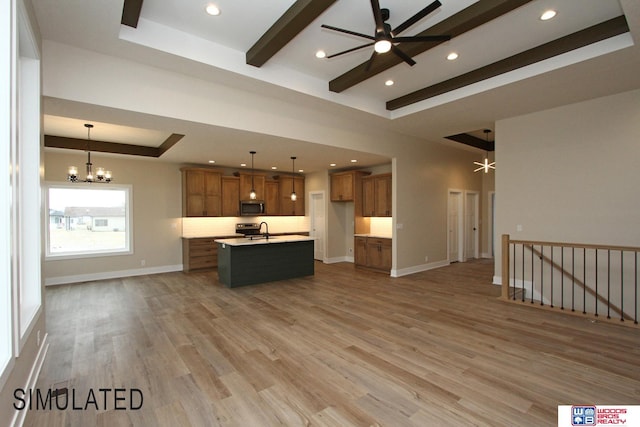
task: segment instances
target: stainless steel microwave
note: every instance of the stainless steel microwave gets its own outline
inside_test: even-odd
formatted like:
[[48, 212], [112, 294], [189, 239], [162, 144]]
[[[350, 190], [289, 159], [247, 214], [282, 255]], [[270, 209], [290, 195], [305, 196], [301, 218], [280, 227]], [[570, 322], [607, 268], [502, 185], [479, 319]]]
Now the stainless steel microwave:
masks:
[[241, 200], [240, 203], [240, 215], [245, 216], [256, 216], [263, 215], [265, 211], [265, 205], [264, 201], [254, 200]]

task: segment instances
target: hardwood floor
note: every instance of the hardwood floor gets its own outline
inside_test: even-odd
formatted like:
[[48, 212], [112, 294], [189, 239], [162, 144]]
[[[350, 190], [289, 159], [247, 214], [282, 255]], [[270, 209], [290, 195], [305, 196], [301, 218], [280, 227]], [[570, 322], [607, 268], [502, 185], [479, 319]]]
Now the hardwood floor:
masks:
[[66, 387], [80, 396], [78, 406], [84, 408], [90, 390], [122, 388], [139, 389], [143, 396], [142, 408], [115, 410], [118, 402], [100, 397], [85, 410], [31, 410], [26, 419], [27, 426], [381, 426], [556, 426], [558, 404], [637, 404], [640, 400], [640, 330], [500, 302], [500, 287], [492, 285], [493, 263], [477, 260], [395, 279], [382, 274], [355, 269], [351, 264], [316, 265], [316, 276], [227, 290], [217, 282], [217, 273], [172, 273], [47, 288], [46, 297], [50, 349], [38, 382], [39, 390]]

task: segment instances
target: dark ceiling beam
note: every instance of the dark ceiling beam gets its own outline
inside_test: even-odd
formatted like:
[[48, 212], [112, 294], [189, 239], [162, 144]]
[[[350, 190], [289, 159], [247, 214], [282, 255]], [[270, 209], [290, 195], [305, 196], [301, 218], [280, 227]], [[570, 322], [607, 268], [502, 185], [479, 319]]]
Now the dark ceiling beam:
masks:
[[[480, 0], [454, 15], [418, 34], [418, 36], [449, 35], [453, 38], [484, 24], [533, 0]], [[380, 73], [404, 61], [395, 55], [378, 55], [368, 71], [366, 69], [368, 61], [337, 77], [329, 82], [329, 90], [339, 93]], [[426, 42], [424, 43], [413, 43], [401, 44], [403, 51], [412, 57], [424, 52], [444, 42]]]
[[122, 13], [121, 24], [129, 26], [137, 29], [138, 21], [140, 16], [143, 0], [124, 0], [123, 11]]
[[257, 67], [261, 67], [273, 56], [337, 0], [297, 0], [248, 51], [246, 54], [246, 63]]
[[444, 137], [447, 139], [467, 145], [487, 151], [495, 151], [495, 141], [487, 141], [469, 134], [463, 133]]
[[432, 97], [526, 66], [615, 36], [630, 31], [625, 18], [622, 14], [621, 16], [612, 19], [528, 50], [464, 74], [386, 102], [387, 110], [395, 110]]
[[[91, 152], [100, 152], [150, 157], [159, 157], [165, 152], [179, 141], [185, 135], [176, 134], [172, 134], [158, 147], [152, 147], [102, 141], [91, 140], [89, 147]], [[87, 140], [83, 139], [45, 135], [44, 140], [45, 147], [70, 149], [86, 151], [88, 147]]]

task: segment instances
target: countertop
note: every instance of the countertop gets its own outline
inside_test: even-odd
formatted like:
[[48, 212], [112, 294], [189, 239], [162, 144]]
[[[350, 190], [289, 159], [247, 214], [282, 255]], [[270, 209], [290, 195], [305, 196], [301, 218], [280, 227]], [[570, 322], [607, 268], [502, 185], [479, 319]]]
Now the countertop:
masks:
[[354, 237], [366, 237], [375, 238], [392, 239], [392, 236], [385, 235], [367, 234], [354, 234]]
[[237, 246], [256, 245], [267, 244], [286, 243], [316, 240], [313, 237], [301, 235], [277, 235], [275, 236], [270, 236], [268, 239], [264, 238], [255, 238], [251, 239], [246, 237], [223, 239], [216, 239], [215, 242], [225, 244], [231, 246]]

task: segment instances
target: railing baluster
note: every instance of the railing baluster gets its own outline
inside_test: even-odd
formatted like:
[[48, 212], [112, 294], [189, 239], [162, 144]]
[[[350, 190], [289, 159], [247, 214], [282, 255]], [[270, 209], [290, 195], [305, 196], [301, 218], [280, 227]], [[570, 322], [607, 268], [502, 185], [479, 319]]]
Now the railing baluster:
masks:
[[542, 244], [540, 247], [540, 264], [541, 268], [540, 275], [540, 280], [541, 284], [540, 289], [540, 305], [543, 306], [544, 304], [544, 271], [543, 266], [544, 268], [544, 263], [542, 262], [544, 255], [544, 247]]
[[521, 261], [522, 266], [521, 271], [522, 269], [521, 280], [522, 298], [522, 302], [526, 301], [525, 300], [524, 277], [525, 278], [524, 266], [525, 260], [524, 261], [525, 252], [525, 248], [523, 243], [522, 246], [522, 263]]
[[[564, 275], [565, 274], [561, 274], [561, 309], [564, 310]], [[564, 268], [564, 248], [565, 247], [561, 246], [561, 272], [564, 273], [565, 269]]]
[[624, 321], [624, 251], [620, 250], [620, 270], [621, 274], [620, 281], [620, 309], [621, 321]]
[[530, 303], [533, 304], [534, 302], [534, 292], [533, 292], [535, 288], [534, 273], [534, 246], [532, 243], [531, 248], [531, 281], [532, 287], [531, 298]]
[[516, 246], [517, 245], [513, 244], [513, 297], [512, 297], [515, 302], [516, 298], [516, 288], [517, 284], [516, 275]]
[[[587, 284], [586, 277], [586, 248], [583, 248], [583, 284], [584, 282], [583, 291], [583, 314], [586, 314], [586, 288]], [[574, 283], [575, 281], [575, 275], [574, 277]]]
[[634, 279], [635, 283], [634, 286], [634, 297], [635, 295], [634, 302], [634, 324], [638, 324], [638, 252], [635, 252], [635, 256]]
[[550, 305], [553, 309], [554, 305], [554, 279], [553, 281], [554, 275], [553, 267], [554, 259], [554, 250], [553, 252], [554, 247], [552, 244], [550, 247], [550, 253], [551, 251], [550, 257], [551, 261], [550, 278]]
[[594, 295], [595, 303], [595, 316], [598, 317], [598, 304], [597, 295], [599, 295], [598, 290], [598, 250], [596, 247], [595, 252], [595, 297]]
[[611, 274], [610, 261], [611, 263], [610, 254], [610, 250], [607, 250], [607, 319], [610, 319], [610, 290]]

